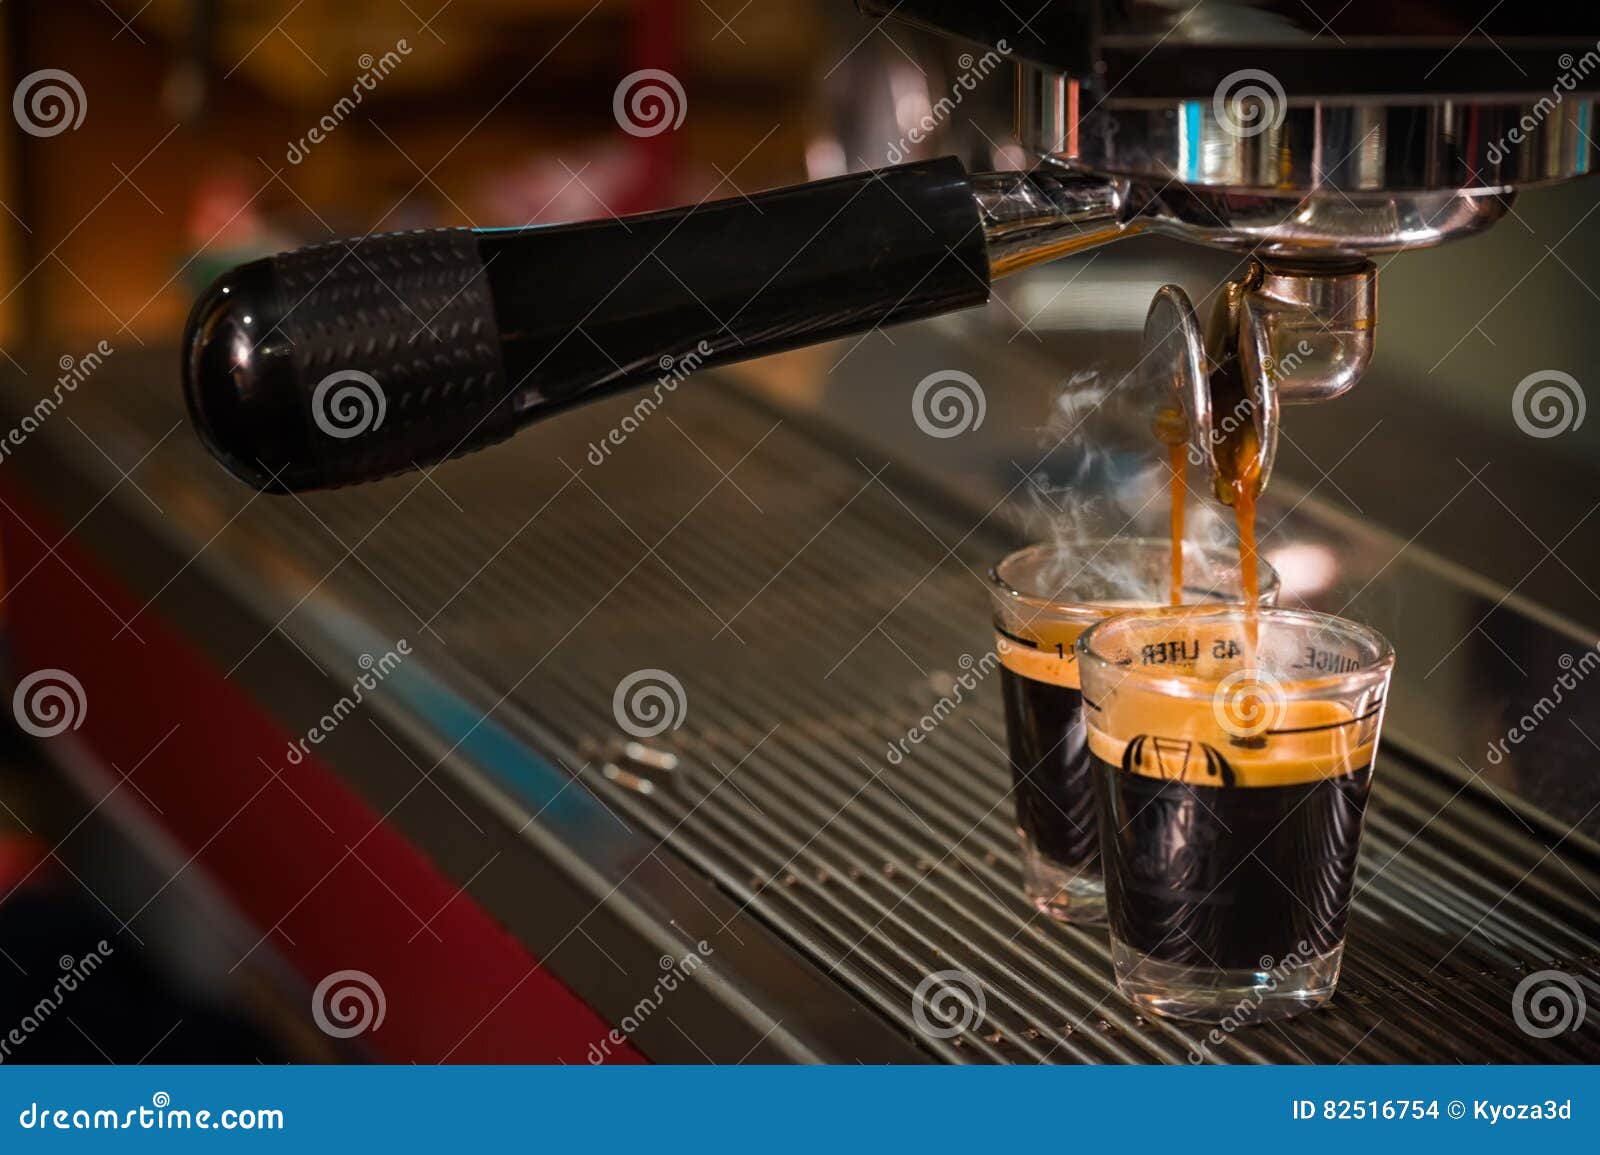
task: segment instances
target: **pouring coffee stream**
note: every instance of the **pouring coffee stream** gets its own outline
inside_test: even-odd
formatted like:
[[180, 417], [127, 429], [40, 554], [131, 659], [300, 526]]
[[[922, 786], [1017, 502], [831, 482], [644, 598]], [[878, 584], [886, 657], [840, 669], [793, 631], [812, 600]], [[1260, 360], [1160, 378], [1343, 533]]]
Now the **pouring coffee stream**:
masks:
[[1188, 428], [1182, 412], [1176, 405], [1165, 405], [1158, 408], [1152, 429], [1158, 442], [1166, 447], [1169, 473], [1169, 527], [1172, 553], [1169, 586], [1169, 601], [1173, 606], [1183, 603], [1184, 564], [1185, 505], [1187, 496], [1186, 470], [1188, 455]]
[[[1147, 315], [1139, 371], [1156, 408], [1152, 429], [1157, 442], [1166, 447], [1171, 477], [1172, 605], [1182, 604], [1185, 461], [1190, 457], [1203, 467], [1215, 497], [1233, 510], [1238, 531], [1240, 572], [1245, 606], [1254, 607], [1260, 589], [1255, 511], [1276, 455], [1280, 394], [1285, 381], [1300, 389], [1301, 345], [1280, 359], [1270, 351], [1250, 356], [1253, 298], [1265, 288], [1269, 275], [1262, 264], [1251, 261], [1241, 279], [1220, 286], [1203, 336], [1190, 299], [1182, 288], [1170, 284], [1158, 290]], [[1369, 268], [1353, 270], [1361, 288], [1359, 316], [1370, 316], [1374, 276]], [[1348, 311], [1342, 322], [1361, 342], [1352, 352], [1365, 357], [1370, 351], [1371, 327], [1351, 325]], [[1246, 643], [1254, 649], [1253, 615], [1246, 628]], [[1344, 353], [1337, 329], [1331, 330], [1337, 352]]]

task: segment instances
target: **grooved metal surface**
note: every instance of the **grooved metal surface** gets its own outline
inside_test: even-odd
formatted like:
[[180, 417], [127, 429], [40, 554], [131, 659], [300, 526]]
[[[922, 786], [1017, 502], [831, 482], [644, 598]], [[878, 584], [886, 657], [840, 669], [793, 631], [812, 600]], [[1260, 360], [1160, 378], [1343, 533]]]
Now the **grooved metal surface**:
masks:
[[[697, 381], [617, 445], [591, 450], [631, 409], [614, 403], [572, 413], [501, 448], [420, 476], [300, 499], [252, 497], [210, 464], [183, 428], [164, 441], [135, 476], [156, 499], [206, 511], [195, 523], [219, 537], [198, 562], [223, 574], [263, 543], [293, 560], [301, 580], [427, 656], [443, 653], [493, 690], [547, 726], [565, 748], [554, 750], [625, 824], [657, 838], [936, 1058], [955, 1061], [1220, 1062], [1600, 1061], [1600, 1008], [1582, 1028], [1541, 1040], [1517, 1027], [1512, 993], [1526, 976], [1552, 967], [1576, 978], [1600, 1005], [1600, 868], [1583, 842], [1527, 822], [1486, 790], [1391, 751], [1379, 757], [1340, 992], [1329, 1009], [1282, 1024], [1243, 1027], [1207, 1044], [1204, 1029], [1140, 1018], [1112, 992], [1104, 933], [1052, 924], [1021, 899], [998, 678], [990, 676], [897, 765], [887, 755], [968, 669], [980, 676], [990, 638], [982, 569], [1012, 542], [998, 517], [981, 525], [921, 498], [905, 469], [825, 444], [724, 388]], [[153, 446], [179, 416], [174, 396], [128, 390], [114, 413], [84, 404], [73, 417], [126, 465]], [[613, 695], [626, 676], [644, 669], [669, 672], [683, 687], [682, 726], [630, 745], [613, 712]], [[986, 1008], [981, 1024], [948, 1040], [917, 1031], [914, 993], [927, 975], [949, 969], [973, 976]], [[286, 631], [308, 627], [286, 603]]]

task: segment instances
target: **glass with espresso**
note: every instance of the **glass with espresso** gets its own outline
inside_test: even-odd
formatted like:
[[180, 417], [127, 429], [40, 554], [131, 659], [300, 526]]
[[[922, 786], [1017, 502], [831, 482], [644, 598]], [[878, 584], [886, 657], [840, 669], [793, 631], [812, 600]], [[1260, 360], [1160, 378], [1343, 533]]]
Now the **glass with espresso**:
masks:
[[1264, 1021], [1310, 1010], [1331, 998], [1338, 979], [1364, 815], [1394, 655], [1385, 639], [1367, 627], [1321, 613], [1237, 606], [1139, 610], [1110, 618], [1083, 633], [1078, 643], [1089, 751], [1103, 842], [1107, 911], [1116, 981], [1124, 996], [1156, 1013], [1199, 1021]]
[[[1012, 553], [990, 570], [996, 649], [1001, 662], [1008, 746], [1026, 895], [1039, 911], [1066, 922], [1100, 922], [1106, 917], [1101, 851], [1075, 644], [1083, 630], [1107, 617], [1130, 609], [1166, 604], [1175, 598], [1189, 604], [1241, 602], [1243, 595], [1236, 554], [1187, 546], [1176, 570], [1169, 540], [1125, 538], [1070, 545], [1037, 544]], [[1277, 598], [1277, 575], [1262, 565], [1260, 603], [1271, 605]]]

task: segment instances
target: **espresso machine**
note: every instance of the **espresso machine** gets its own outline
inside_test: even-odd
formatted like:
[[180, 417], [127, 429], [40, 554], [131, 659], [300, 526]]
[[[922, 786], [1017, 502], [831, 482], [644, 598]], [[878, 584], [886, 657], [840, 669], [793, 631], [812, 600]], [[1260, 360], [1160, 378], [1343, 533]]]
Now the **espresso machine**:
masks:
[[1271, 469], [1281, 405], [1324, 401], [1352, 388], [1371, 359], [1377, 328], [1375, 256], [1471, 236], [1505, 217], [1519, 188], [1587, 174], [1596, 146], [1586, 130], [1600, 76], [1586, 13], [1571, 4], [1481, 15], [1473, 4], [1368, 2], [1316, 5], [1294, 0], [1057, 0], [1026, 21], [1005, 5], [861, 0], [866, 15], [916, 21], [1015, 61], [1017, 133], [1032, 161], [1020, 171], [969, 173], [951, 157], [651, 214], [555, 227], [422, 231], [331, 242], [243, 265], [220, 278], [195, 306], [184, 341], [184, 387], [195, 430], [234, 475], [263, 491], [296, 491], [361, 482], [469, 453], [574, 405], [646, 382], [691, 350], [705, 368], [985, 303], [995, 278], [1144, 232], [1249, 254], [1248, 270], [1218, 298], [1217, 313], [1203, 326], [1184, 290], [1172, 285], [1152, 302], [1139, 370], [1183, 408], [1194, 459], [1215, 478], [1223, 420], [1255, 424], [1264, 484]]
[[[1342, 409], [1384, 402], [1395, 417], [1335, 479], [1366, 473], [1444, 412], [1384, 393], [1418, 361], [1374, 364], [1377, 274], [1394, 254], [1473, 234], [1511, 216], [1518, 190], [1589, 173], [1600, 20], [1578, 5], [1396, 0], [1054, 0], [1047, 4], [864, 0], [829, 31], [819, 74], [869, 34], [888, 57], [917, 36], [984, 61], [987, 98], [1015, 76], [1020, 165], [931, 159], [641, 216], [556, 226], [371, 235], [242, 264], [204, 293], [183, 336], [181, 401], [169, 349], [125, 350], [7, 459], [0, 485], [18, 669], [70, 671], [90, 704], [67, 766], [128, 830], [161, 829], [162, 870], [117, 913], [143, 933], [152, 896], [194, 885], [226, 947], [219, 968], [258, 972], [313, 1039], [312, 997], [331, 976], [364, 971], [388, 999], [384, 1027], [349, 1041], [391, 1061], [930, 1062], [1596, 1062], [1596, 1024], [1559, 1034], [1519, 1030], [1512, 996], [1550, 969], [1600, 988], [1600, 788], [1585, 735], [1600, 735], [1593, 695], [1575, 695], [1529, 740], [1484, 759], [1594, 633], [1399, 534], [1304, 487], [1294, 423], [1262, 509], [1263, 557], [1283, 574], [1300, 562], [1295, 604], [1372, 623], [1403, 656], [1391, 690], [1340, 994], [1323, 1012], [1214, 1041], [1115, 997], [1104, 935], [1042, 922], [1021, 894], [998, 677], [989, 680], [986, 566], [1023, 543], [1034, 480], [1101, 493], [1147, 474], [1156, 429], [1187, 438], [1200, 474], [1218, 480], [1230, 431], [1249, 421], [1270, 465], [1282, 407], [1348, 395]], [[1061, 397], [1061, 375], [1102, 357], [1162, 411], [1122, 446], [1038, 455], [1030, 422]], [[1047, 261], [1134, 237], [1089, 265], [1055, 308], [1093, 320], [1013, 343], [980, 309], [998, 278], [1049, 290]], [[916, 379], [954, 366], [985, 376], [988, 423], [944, 440], [904, 418]], [[1386, 280], [1390, 353], [1415, 349], [1429, 260], [1398, 261]], [[962, 309], [960, 316], [787, 358], [748, 359]], [[1513, 515], [1468, 489], [1440, 521], [1503, 519]], [[1441, 391], [1503, 379], [1456, 361], [1425, 383]], [[693, 953], [696, 970], [648, 1017], [640, 1000]], [[1533, 264], [1543, 240], [1511, 219], [1476, 251], [1515, 241]], [[961, 1030], [925, 1014], [952, 983], [965, 989]], [[960, 83], [929, 68], [930, 107], [945, 119], [938, 100]], [[675, 390], [646, 422], [634, 388]], [[1233, 269], [1209, 302], [1191, 278]], [[1580, 328], [1554, 307], [1539, 338]], [[1328, 408], [1306, 425], [1331, 435], [1345, 414]], [[1094, 508], [1116, 526], [1133, 510], [1111, 498]]]

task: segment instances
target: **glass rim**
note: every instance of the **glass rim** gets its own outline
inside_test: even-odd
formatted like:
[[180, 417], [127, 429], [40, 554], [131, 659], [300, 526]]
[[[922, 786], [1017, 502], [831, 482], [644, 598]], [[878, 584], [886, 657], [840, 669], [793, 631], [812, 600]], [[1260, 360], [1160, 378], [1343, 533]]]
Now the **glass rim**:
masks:
[[[1006, 600], [1044, 611], [1081, 616], [1100, 621], [1107, 617], [1106, 602], [1075, 598], [1049, 598], [1019, 590], [1002, 576], [1001, 570], [1010, 562], [1036, 552], [1093, 549], [1097, 554], [1108, 546], [1164, 549], [1170, 553], [1171, 539], [1166, 537], [1134, 536], [1115, 536], [1103, 538], [1093, 538], [1069, 545], [1050, 542], [1036, 542], [1009, 552], [987, 570], [991, 594], [1003, 596]], [[1185, 541], [1185, 556], [1204, 556], [1220, 563], [1222, 569], [1231, 568], [1236, 576], [1239, 571], [1236, 551]], [[1258, 551], [1258, 603], [1281, 592], [1281, 578], [1277, 571]], [[1115, 607], [1118, 613], [1144, 607]]]
[[[1133, 623], [1137, 619], [1218, 618], [1230, 615], [1248, 616], [1248, 607], [1242, 604], [1228, 605], [1160, 606], [1132, 609], [1098, 620], [1078, 637], [1075, 648], [1080, 669], [1086, 665], [1098, 670], [1114, 670], [1136, 686], [1170, 696], [1197, 699], [1214, 696], [1220, 678], [1148, 670], [1119, 664], [1094, 649], [1104, 634]], [[1264, 625], [1274, 622], [1299, 624], [1324, 629], [1331, 627], [1355, 636], [1373, 648], [1376, 658], [1359, 669], [1310, 677], [1280, 684], [1285, 694], [1299, 698], [1336, 690], [1381, 684], [1390, 677], [1396, 659], [1393, 647], [1381, 633], [1361, 622], [1319, 611], [1262, 605], [1255, 610], [1256, 620]]]

